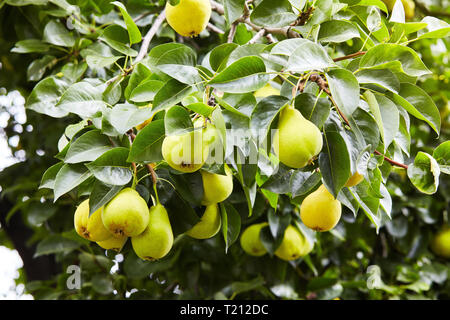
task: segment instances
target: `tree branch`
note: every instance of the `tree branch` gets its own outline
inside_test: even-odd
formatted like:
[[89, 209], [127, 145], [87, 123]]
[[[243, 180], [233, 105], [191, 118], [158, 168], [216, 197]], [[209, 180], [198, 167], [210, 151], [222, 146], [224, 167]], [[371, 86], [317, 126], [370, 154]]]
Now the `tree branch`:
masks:
[[162, 24], [166, 18], [165, 14], [165, 10], [163, 10], [153, 24], [151, 28], [145, 36], [142, 43], [141, 48], [134, 62], [134, 64], [136, 64], [143, 60], [146, 55], [151, 41]]
[[358, 52], [341, 57], [339, 57], [332, 60], [335, 62], [336, 62], [349, 59], [355, 58], [363, 55], [366, 54], [367, 51], [360, 51]]
[[431, 11], [422, 3], [420, 1], [414, 0], [416, 7], [426, 15], [428, 16], [441, 17], [445, 17], [450, 18], [450, 13], [445, 11]]
[[225, 34], [225, 32], [214, 25], [210, 23], [208, 23], [207, 28], [211, 31], [215, 32], [219, 34]]
[[403, 164], [393, 160], [389, 158], [383, 154], [376, 150], [375, 149], [374, 154], [375, 154], [383, 156], [385, 160], [386, 161], [390, 163], [392, 165], [406, 169], [408, 169], [408, 165]]

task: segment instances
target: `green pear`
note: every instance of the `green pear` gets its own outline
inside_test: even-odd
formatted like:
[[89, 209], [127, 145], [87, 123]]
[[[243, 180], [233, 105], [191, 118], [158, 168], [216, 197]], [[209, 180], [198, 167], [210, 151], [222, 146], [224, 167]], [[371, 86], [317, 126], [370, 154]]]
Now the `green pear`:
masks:
[[104, 249], [109, 250], [113, 250], [119, 252], [120, 252], [123, 247], [125, 244], [128, 238], [128, 237], [125, 236], [121, 238], [117, 238], [112, 236], [106, 240], [100, 241], [97, 242], [98, 245]]
[[209, 147], [207, 142], [203, 140], [203, 130], [195, 130], [187, 133], [176, 135], [166, 136], [162, 145], [162, 154], [165, 161], [173, 168], [181, 172], [188, 173], [194, 172], [200, 169], [204, 164], [209, 154]]
[[322, 184], [318, 189], [307, 196], [303, 201], [300, 208], [301, 219], [306, 226], [316, 231], [324, 232], [330, 230], [336, 226], [340, 219], [342, 210], [340, 201], [334, 198], [332, 194], [328, 191], [324, 185]]
[[110, 232], [104, 227], [101, 216], [104, 209], [102, 206], [89, 217], [89, 199], [86, 199], [78, 206], [75, 212], [74, 217], [74, 224], [76, 232], [82, 237], [88, 240], [93, 241], [100, 241], [108, 239], [112, 236]]
[[436, 234], [433, 238], [431, 242], [431, 248], [434, 253], [439, 256], [450, 259], [450, 226], [446, 226], [448, 227], [445, 227]]
[[263, 245], [260, 239], [260, 233], [262, 228], [268, 226], [268, 222], [256, 224], [251, 225], [245, 229], [241, 236], [240, 241], [241, 246], [244, 251], [248, 254], [254, 256], [261, 256], [267, 253], [266, 249]]
[[313, 247], [312, 243], [307, 240], [305, 236], [295, 227], [291, 225], [286, 228], [282, 242], [274, 253], [278, 257], [283, 260], [289, 261], [298, 259], [298, 258], [306, 255], [312, 251]]
[[323, 144], [321, 132], [313, 123], [303, 117], [303, 115], [296, 109], [291, 106], [286, 106], [281, 112], [279, 117], [278, 128], [273, 138], [273, 144], [275, 152], [281, 162], [286, 165], [293, 168], [302, 168], [309, 164], [320, 153]]
[[196, 239], [206, 239], [211, 238], [216, 235], [219, 231], [221, 227], [221, 216], [219, 208], [217, 204], [213, 204], [207, 206], [203, 215], [200, 221], [196, 224], [189, 230], [185, 233], [189, 236]]
[[221, 202], [228, 198], [232, 192], [233, 188], [233, 178], [231, 169], [225, 164], [225, 169], [226, 175], [223, 175], [211, 173], [204, 170], [200, 170], [202, 178], [204, 194], [203, 193], [202, 205], [208, 205]]
[[138, 235], [144, 231], [148, 224], [149, 218], [149, 210], [146, 201], [141, 197], [137, 191], [131, 188], [125, 188], [116, 195], [105, 207], [102, 214], [102, 221], [105, 226], [115, 237], [120, 238], [124, 236], [132, 237]]
[[137, 236], [131, 237], [132, 246], [136, 254], [142, 259], [151, 261], [163, 258], [171, 250], [173, 243], [173, 234], [167, 211], [162, 204], [158, 204], [150, 208], [150, 217], [149, 222], [144, 232]]

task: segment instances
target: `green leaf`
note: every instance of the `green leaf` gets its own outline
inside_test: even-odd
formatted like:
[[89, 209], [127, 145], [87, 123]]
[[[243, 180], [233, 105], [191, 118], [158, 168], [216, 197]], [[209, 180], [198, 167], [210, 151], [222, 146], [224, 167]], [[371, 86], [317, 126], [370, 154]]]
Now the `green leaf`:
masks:
[[63, 109], [67, 112], [73, 113], [78, 115], [82, 118], [87, 118], [91, 117], [96, 113], [102, 110], [107, 105], [103, 100], [103, 93], [100, 87], [97, 87], [86, 81], [83, 81], [72, 85], [67, 89], [61, 97], [56, 107]]
[[118, 7], [122, 15], [126, 25], [129, 36], [129, 43], [132, 44], [139, 43], [142, 39], [142, 37], [138, 27], [136, 25], [132, 18], [128, 13], [125, 7], [121, 2], [115, 1], [110, 4], [112, 4]]
[[[107, 109], [103, 114], [103, 125], [106, 120], [113, 128], [113, 136], [125, 134], [126, 132], [153, 117], [154, 113], [151, 107], [142, 107], [140, 108], [134, 105], [126, 104], [118, 104], [111, 109]], [[109, 134], [109, 132], [103, 132], [105, 131], [104, 127], [102, 133]]]
[[287, 0], [281, 0], [277, 1], [269, 0], [264, 0], [259, 3], [253, 11], [250, 16], [251, 21], [256, 24], [267, 27], [273, 27], [275, 28], [287, 26], [294, 22], [297, 17], [292, 11], [291, 3]]
[[99, 180], [106, 184], [113, 186], [122, 186], [126, 184], [131, 181], [133, 175], [128, 162], [127, 164], [127, 160], [129, 153], [129, 149], [121, 147], [117, 147], [106, 152], [99, 157], [94, 161], [86, 165], [93, 175]]
[[139, 103], [142, 102], [148, 102], [153, 101], [154, 98], [157, 92], [163, 87], [164, 83], [163, 81], [149, 79], [144, 81], [132, 90], [130, 96], [129, 95], [129, 100]]
[[429, 39], [438, 38], [445, 38], [450, 36], [450, 25], [446, 22], [435, 17], [431, 16], [427, 16], [422, 19], [421, 23], [422, 22], [427, 24], [427, 27], [425, 29], [419, 30], [417, 34], [419, 39], [423, 39], [427, 38]]
[[297, 95], [295, 99], [295, 108], [301, 112], [304, 117], [315, 124], [319, 129], [322, 128], [330, 113], [330, 102], [325, 98], [321, 98], [312, 94], [308, 93], [302, 93]]
[[331, 93], [336, 103], [342, 112], [348, 117], [356, 110], [359, 104], [360, 89], [358, 81], [351, 71], [344, 69], [334, 69], [327, 72], [326, 76]]
[[167, 82], [164, 85], [156, 94], [153, 101], [153, 111], [164, 109], [171, 106], [175, 105], [183, 100], [187, 96], [193, 92], [193, 87], [190, 85], [182, 83], [175, 79], [172, 79]]
[[217, 71], [222, 70], [224, 65], [225, 67], [229, 56], [237, 47], [239, 47], [237, 44], [233, 43], [226, 43], [219, 46], [218, 46], [211, 51], [209, 58], [209, 62], [212, 69], [212, 70]]
[[407, 172], [409, 179], [418, 190], [426, 194], [433, 194], [437, 191], [439, 184], [440, 169], [439, 165], [435, 159], [430, 155], [423, 152], [419, 152], [416, 156], [413, 164], [409, 165]]
[[209, 117], [214, 110], [214, 108], [201, 102], [197, 102], [199, 103], [194, 103], [184, 106], [188, 109], [194, 112], [202, 115], [206, 117]]
[[411, 76], [421, 76], [431, 73], [424, 64], [416, 52], [411, 48], [396, 44], [390, 44], [386, 43], [377, 45], [369, 50], [367, 52], [360, 60], [360, 68], [365, 69], [390, 69], [397, 72], [403, 72]]
[[75, 39], [72, 34], [65, 28], [63, 24], [54, 20], [50, 20], [52, 21], [48, 22], [44, 29], [43, 39], [45, 42], [59, 46], [69, 47], [73, 47], [75, 44]]
[[441, 119], [439, 111], [433, 100], [424, 90], [413, 84], [409, 83], [401, 83], [399, 94], [393, 94], [393, 100], [398, 104], [408, 111], [413, 116], [428, 123], [439, 136], [441, 123]]
[[118, 25], [110, 25], [104, 29], [102, 35], [98, 38], [108, 44], [111, 47], [119, 52], [129, 56], [135, 57], [138, 54], [136, 50], [132, 49], [128, 44], [129, 38], [127, 30]]
[[244, 57], [234, 62], [214, 77], [208, 84], [215, 88], [225, 92], [234, 93], [243, 93], [255, 91], [261, 88], [270, 80], [270, 76], [266, 72], [266, 68], [262, 58], [255, 56], [247, 56], [249, 57]]
[[59, 171], [56, 176], [54, 186], [54, 203], [61, 196], [66, 193], [70, 191], [92, 176], [88, 169], [82, 164], [65, 164]]
[[224, 0], [223, 4], [224, 6], [224, 14], [227, 24], [230, 25], [242, 15], [244, 11], [244, 8], [245, 0]]
[[188, 112], [185, 108], [178, 106], [174, 106], [167, 110], [164, 118], [165, 132], [167, 136], [172, 135], [176, 135], [187, 132], [188, 130], [193, 128], [193, 125], [190, 116]]
[[329, 68], [335, 66], [335, 64], [326, 51], [322, 46], [308, 40], [306, 41], [302, 41], [292, 53], [289, 58], [286, 70], [297, 73], [301, 73], [314, 70], [320, 71], [324, 71]]
[[30, 81], [37, 81], [41, 79], [44, 75], [47, 69], [50, 69], [56, 64], [57, 60], [54, 56], [48, 55], [44, 55], [41, 59], [35, 60], [30, 64], [27, 70], [27, 79]]
[[258, 131], [261, 137], [266, 137], [269, 132], [270, 127], [273, 121], [277, 115], [281, 110], [289, 101], [287, 98], [280, 96], [269, 96], [269, 97], [262, 99], [256, 106], [251, 116], [251, 120], [250, 125], [252, 129]]
[[292, 198], [306, 194], [316, 186], [321, 180], [321, 176], [319, 172], [304, 172], [296, 169], [292, 175], [289, 184], [291, 194]]
[[358, 71], [355, 75], [359, 83], [368, 84], [375, 84], [381, 87], [396, 93], [400, 90], [400, 82], [396, 76], [391, 70], [387, 69], [367, 69]]
[[203, 186], [202, 174], [198, 171], [197, 172], [184, 174], [170, 174], [170, 177], [176, 190], [181, 196], [185, 200], [197, 206], [201, 206], [201, 202], [203, 198], [204, 191]]
[[221, 212], [222, 216], [222, 232], [224, 237], [225, 245], [225, 252], [227, 253], [231, 245], [237, 240], [240, 233], [241, 225], [241, 216], [231, 204], [227, 203], [220, 203]]
[[349, 179], [350, 175], [350, 158], [346, 143], [339, 133], [331, 130], [334, 130], [331, 128], [325, 128], [324, 133], [324, 145], [322, 151], [319, 155], [319, 165], [324, 184], [331, 194], [336, 198], [339, 192]]
[[374, 118], [367, 112], [360, 108], [358, 108], [353, 114], [352, 116], [348, 118], [352, 131], [355, 136], [356, 144], [360, 150], [361, 150], [369, 146], [372, 153], [376, 149], [379, 143], [380, 135], [379, 131], [378, 126]]
[[47, 169], [44, 173], [42, 177], [39, 189], [43, 188], [47, 188], [52, 189], [54, 188], [55, 179], [57, 174], [64, 164], [63, 162], [58, 162]]
[[116, 56], [108, 57], [97, 55], [89, 55], [86, 57], [86, 61], [90, 68], [94, 69], [98, 69], [107, 67], [114, 63], [118, 60], [124, 56]]
[[114, 290], [113, 284], [111, 279], [108, 274], [95, 274], [92, 278], [91, 282], [92, 284], [93, 289], [98, 293], [103, 295], [107, 295], [113, 292]]
[[360, 35], [358, 29], [350, 22], [342, 20], [331, 20], [321, 24], [318, 37], [319, 41], [325, 42], [329, 42], [338, 43], [344, 42], [354, 38], [359, 38]]
[[92, 191], [89, 197], [89, 215], [90, 215], [105, 205], [117, 195], [123, 187], [119, 185], [108, 185], [98, 180], [97, 179], [94, 183]]
[[68, 253], [80, 247], [81, 245], [80, 243], [63, 237], [59, 235], [48, 235], [45, 239], [38, 243], [35, 255], [34, 253], [34, 258], [44, 255], [54, 254], [59, 253]]
[[128, 84], [124, 92], [124, 95], [127, 100], [129, 100], [132, 92], [135, 89], [142, 83], [147, 80], [148, 80], [152, 73], [144, 64], [140, 63], [138, 63], [134, 68], [132, 73], [129, 79]]
[[49, 45], [38, 39], [29, 39], [25, 40], [19, 41], [15, 44], [15, 47], [11, 49], [11, 52], [20, 53], [27, 53], [44, 52], [48, 51], [50, 49], [50, 45]]
[[137, 135], [131, 147], [130, 153], [127, 162], [144, 162], [148, 163], [160, 161], [163, 159], [161, 151], [162, 145], [165, 135], [164, 120], [154, 120], [149, 124], [142, 129]]
[[107, 136], [101, 134], [100, 130], [92, 130], [85, 133], [72, 143], [71, 143], [64, 160], [65, 163], [77, 163], [96, 160], [100, 156], [107, 151], [113, 148], [111, 142]]
[[49, 77], [40, 81], [33, 89], [26, 102], [26, 107], [39, 113], [45, 114], [52, 117], [59, 118], [67, 116], [68, 112], [61, 108], [55, 106], [59, 100], [61, 96], [66, 90], [69, 86], [66, 81], [59, 79], [55, 77]]
[[433, 154], [433, 158], [438, 162], [441, 172], [446, 174], [450, 174], [450, 141], [446, 141], [442, 143], [434, 150]]

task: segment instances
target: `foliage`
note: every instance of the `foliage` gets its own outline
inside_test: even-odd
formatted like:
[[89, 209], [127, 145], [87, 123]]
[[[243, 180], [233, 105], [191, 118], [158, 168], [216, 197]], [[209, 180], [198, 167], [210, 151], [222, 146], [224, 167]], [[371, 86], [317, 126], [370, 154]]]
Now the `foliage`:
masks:
[[[0, 172], [1, 197], [14, 205], [6, 214], [6, 222], [19, 213], [33, 233], [28, 242], [36, 244], [36, 256], [53, 255], [60, 271], [45, 281], [25, 281], [27, 290], [39, 299], [167, 299], [184, 298], [381, 299], [450, 298], [449, 262], [434, 255], [428, 247], [432, 237], [447, 221], [449, 194], [450, 133], [449, 46], [450, 25], [432, 15], [434, 7], [416, 13], [415, 21], [405, 22], [402, 5], [389, 12], [381, 0], [250, 1], [228, 0], [215, 4], [210, 27], [195, 38], [180, 37], [163, 21], [142, 58], [147, 32], [157, 25], [166, 1], [0, 0], [0, 57], [2, 62], [0, 84], [9, 90], [19, 88], [26, 98], [27, 116], [33, 131], [20, 133], [20, 142], [14, 151], [25, 150], [27, 159]], [[73, 208], [89, 196], [92, 210], [105, 204], [122, 189], [138, 182], [137, 190], [150, 204], [155, 194], [147, 165], [155, 163], [158, 178], [157, 193], [168, 212], [176, 240], [168, 256], [155, 262], [142, 261], [134, 254], [129, 240], [119, 256], [79, 237], [73, 229]], [[223, 231], [210, 240], [194, 240], [182, 234], [198, 222], [203, 187], [199, 172], [180, 175], [164, 163], [160, 147], [165, 136], [193, 127], [189, 116], [196, 114], [207, 116], [218, 129], [225, 145], [225, 161], [234, 171], [234, 191], [221, 206]], [[325, 145], [318, 159], [304, 168], [295, 170], [279, 164], [270, 147], [260, 145], [257, 138], [270, 138], [270, 129], [275, 128], [280, 110], [290, 103], [322, 130]], [[314, 233], [303, 225], [297, 213], [303, 199], [323, 182], [344, 206], [340, 224], [329, 233]], [[288, 263], [273, 256], [287, 226], [292, 223], [316, 244], [313, 251], [305, 257]], [[247, 225], [268, 221], [271, 229], [261, 237], [270, 254], [259, 258], [246, 255], [236, 240]], [[81, 265], [82, 290], [67, 290], [68, 265]], [[252, 94], [269, 83], [281, 92], [261, 99]], [[355, 187], [345, 187], [347, 180], [357, 169], [366, 179]], [[227, 135], [226, 128], [252, 133], [238, 140]], [[8, 137], [16, 135], [16, 123], [11, 119], [4, 131]], [[224, 172], [220, 164], [203, 167], [210, 172]], [[139, 131], [134, 129], [152, 116], [152, 122]], [[248, 160], [255, 152], [260, 155], [255, 164]], [[115, 262], [116, 272], [108, 272]]]

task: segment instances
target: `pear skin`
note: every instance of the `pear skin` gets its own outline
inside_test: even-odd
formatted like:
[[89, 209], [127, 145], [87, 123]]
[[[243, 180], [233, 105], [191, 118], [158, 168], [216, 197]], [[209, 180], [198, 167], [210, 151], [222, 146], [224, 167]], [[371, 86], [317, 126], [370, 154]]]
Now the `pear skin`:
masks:
[[265, 86], [258, 90], [254, 92], [254, 96], [257, 98], [262, 98], [267, 97], [273, 95], [280, 95], [280, 90], [273, 87], [269, 83], [265, 85]]
[[166, 18], [169, 25], [179, 34], [186, 37], [191, 37], [196, 36], [205, 29], [210, 19], [212, 10], [211, 5], [209, 0], [181, 0], [177, 5], [173, 6], [167, 0], [166, 9]]
[[110, 237], [109, 239], [102, 241], [98, 241], [97, 244], [104, 249], [109, 250], [113, 250], [119, 253], [125, 244], [128, 238], [128, 237], [117, 238], [115, 237]]
[[291, 106], [286, 106], [281, 112], [279, 117], [278, 128], [273, 138], [273, 144], [275, 153], [281, 162], [286, 165], [293, 168], [302, 168], [309, 164], [321, 151], [323, 144], [322, 136], [320, 130], [311, 122], [303, 117], [303, 115], [296, 109]]
[[356, 172], [349, 178], [350, 179], [346, 182], [345, 187], [352, 187], [357, 185], [363, 181], [364, 180], [364, 176], [359, 173], [360, 172]]
[[79, 205], [75, 212], [74, 217], [74, 224], [76, 232], [82, 237], [88, 240], [96, 242], [106, 240], [112, 236], [110, 232], [104, 227], [101, 216], [104, 209], [103, 206], [96, 211], [89, 217], [89, 199], [86, 199]]
[[339, 221], [341, 216], [341, 203], [327, 190], [323, 184], [318, 189], [307, 196], [303, 201], [300, 208], [300, 215], [304, 224], [311, 229], [322, 232], [328, 231], [335, 227]]
[[160, 259], [167, 255], [171, 249], [173, 244], [173, 234], [167, 211], [162, 204], [158, 204], [150, 208], [150, 217], [148, 225], [143, 233], [137, 236], [131, 238], [132, 246], [137, 256], [144, 260], [147, 260], [151, 261]]
[[217, 204], [213, 204], [207, 206], [201, 220], [185, 233], [189, 236], [196, 239], [208, 239], [216, 235], [219, 231], [221, 227], [221, 216], [219, 208]]
[[146, 201], [141, 197], [137, 191], [131, 188], [125, 188], [116, 195], [105, 207], [102, 214], [102, 221], [105, 226], [115, 237], [120, 238], [124, 236], [130, 237], [138, 235], [144, 231], [148, 224], [149, 218], [149, 210]]
[[240, 241], [241, 246], [244, 251], [248, 254], [254, 256], [262, 256], [267, 253], [267, 249], [263, 245], [260, 239], [260, 233], [262, 228], [268, 226], [268, 222], [263, 222], [265, 223], [260, 223], [251, 225], [245, 229], [241, 236]]
[[450, 259], [450, 227], [445, 227], [447, 228], [444, 228], [435, 235], [432, 240], [431, 244], [431, 248], [433, 252], [437, 255], [445, 258]]
[[312, 251], [313, 246], [303, 235], [296, 227], [290, 225], [286, 228], [282, 242], [274, 253], [277, 257], [283, 260], [288, 261], [295, 260], [306, 255]]
[[209, 154], [209, 147], [207, 143], [203, 141], [203, 137], [202, 130], [195, 130], [186, 134], [174, 135], [165, 137], [162, 146], [162, 154], [165, 161], [173, 168], [181, 172], [190, 173], [197, 171], [204, 165]]
[[225, 169], [226, 175], [223, 175], [211, 173], [204, 170], [200, 170], [201, 173], [203, 184], [204, 193], [202, 201], [202, 205], [209, 205], [221, 202], [225, 200], [229, 197], [232, 192], [233, 188], [233, 178], [231, 169], [225, 164]]

